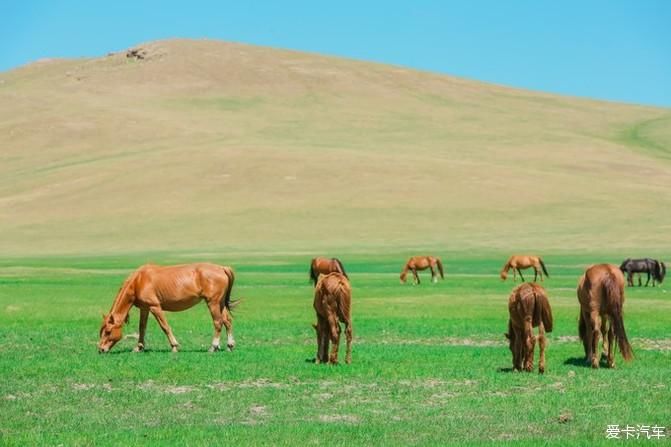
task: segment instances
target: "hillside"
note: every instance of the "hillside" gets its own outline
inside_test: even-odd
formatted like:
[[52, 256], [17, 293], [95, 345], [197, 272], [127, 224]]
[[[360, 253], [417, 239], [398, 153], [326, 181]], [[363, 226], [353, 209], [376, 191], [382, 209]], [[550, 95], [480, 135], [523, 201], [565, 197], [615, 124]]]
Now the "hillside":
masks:
[[671, 110], [564, 97], [503, 87], [397, 67], [217, 41], [172, 40], [141, 44], [141, 56], [128, 58], [125, 51], [91, 59], [41, 61], [0, 74], [0, 249], [5, 256], [48, 254], [100, 254], [164, 250], [231, 253], [237, 250], [273, 252], [411, 251], [432, 248], [436, 251], [572, 250], [621, 252], [634, 255], [668, 250], [671, 235]]

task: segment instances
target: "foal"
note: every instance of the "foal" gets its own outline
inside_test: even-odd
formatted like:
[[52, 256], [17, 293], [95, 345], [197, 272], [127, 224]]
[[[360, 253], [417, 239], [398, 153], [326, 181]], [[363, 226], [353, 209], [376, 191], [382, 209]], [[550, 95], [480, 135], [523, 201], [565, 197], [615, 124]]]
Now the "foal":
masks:
[[[530, 372], [533, 368], [534, 347], [537, 338], [540, 348], [539, 373], [545, 373], [545, 353], [546, 343], [545, 332], [551, 332], [553, 327], [553, 320], [551, 308], [544, 288], [534, 283], [524, 283], [514, 288], [510, 296], [508, 305], [510, 317], [508, 324], [508, 333], [504, 334], [509, 339], [509, 347], [513, 356], [513, 369], [519, 371], [523, 369]], [[539, 335], [534, 337], [532, 327], [538, 327]]]
[[[347, 279], [343, 274], [336, 272], [320, 276], [315, 288], [314, 307], [317, 317], [316, 331], [318, 348], [317, 352], [316, 363], [325, 363], [338, 364], [338, 353], [341, 329], [339, 322], [345, 323], [346, 349], [345, 363], [351, 363], [352, 328], [351, 315], [351, 288]], [[332, 348], [329, 356], [329, 342], [332, 343]]]

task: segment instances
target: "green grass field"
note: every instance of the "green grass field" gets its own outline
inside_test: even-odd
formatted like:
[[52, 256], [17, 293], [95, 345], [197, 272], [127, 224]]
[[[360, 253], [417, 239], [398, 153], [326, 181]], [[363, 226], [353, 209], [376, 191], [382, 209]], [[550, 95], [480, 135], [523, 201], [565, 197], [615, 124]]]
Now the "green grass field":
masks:
[[0, 445], [215, 445], [442, 445], [446, 444], [611, 445], [605, 436], [607, 425], [659, 425], [671, 430], [671, 337], [671, 297], [664, 287], [626, 289], [625, 324], [636, 358], [626, 365], [617, 353], [615, 370], [585, 368], [577, 332], [576, 280], [587, 263], [621, 261], [613, 256], [544, 256], [552, 277], [546, 282], [555, 318], [555, 330], [549, 337], [546, 374], [510, 372], [511, 357], [503, 336], [507, 320], [507, 297], [514, 284], [498, 280], [497, 273], [506, 256], [441, 254], [446, 264], [446, 280], [432, 286], [425, 272], [422, 286], [399, 285], [398, 276], [405, 254], [341, 256], [353, 283], [354, 363], [333, 367], [308, 363], [316, 348], [313, 330], [312, 290], [307, 273], [309, 256], [248, 254], [231, 258], [211, 256], [207, 259], [236, 267], [235, 298], [244, 297], [233, 322], [238, 346], [234, 352], [207, 353], [213, 330], [205, 305], [166, 315], [181, 345], [181, 353], [171, 354], [167, 340], [152, 318], [149, 323], [146, 353], [131, 354], [137, 335], [138, 311], [133, 309], [125, 338], [107, 355], [98, 355], [96, 345], [101, 312], [107, 312], [125, 275], [142, 262], [176, 263], [197, 260], [192, 255], [164, 254], [93, 258], [85, 257], [0, 260]]

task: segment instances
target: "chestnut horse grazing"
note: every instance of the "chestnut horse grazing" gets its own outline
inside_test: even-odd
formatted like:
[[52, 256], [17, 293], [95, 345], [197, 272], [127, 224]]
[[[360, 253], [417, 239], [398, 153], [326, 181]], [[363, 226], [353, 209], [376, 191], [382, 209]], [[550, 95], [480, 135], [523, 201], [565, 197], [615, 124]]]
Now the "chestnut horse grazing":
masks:
[[[580, 305], [579, 328], [579, 334], [583, 344], [587, 361], [594, 368], [599, 368], [598, 344], [600, 335], [602, 336], [604, 353], [606, 354], [608, 367], [614, 368], [613, 342], [616, 336], [620, 351], [626, 362], [633, 358], [632, 350], [626, 335], [623, 319], [624, 291], [624, 276], [617, 266], [609, 264], [602, 264], [589, 267], [579, 280], [577, 294]], [[611, 323], [607, 329], [607, 322]]]
[[[317, 323], [315, 327], [317, 334], [317, 352], [316, 363], [327, 363], [338, 364], [338, 353], [341, 329], [339, 322], [344, 323], [346, 340], [346, 363], [351, 363], [352, 326], [351, 315], [351, 287], [344, 274], [335, 272], [320, 276], [315, 288], [314, 307], [317, 317]], [[329, 341], [332, 345], [330, 355], [328, 355]]]
[[512, 255], [503, 267], [500, 273], [501, 280], [507, 280], [508, 272], [511, 268], [513, 269], [514, 281], [516, 281], [516, 272], [518, 273], [522, 281], [525, 281], [523, 277], [520, 269], [534, 268], [535, 275], [534, 276], [534, 283], [536, 280], [539, 275], [542, 282], [543, 280], [543, 272], [547, 278], [549, 275], [541, 258], [537, 256], [525, 255]]
[[347, 279], [348, 277], [341, 262], [336, 258], [332, 258], [330, 259], [321, 257], [317, 257], [312, 259], [310, 269], [310, 279], [313, 283], [315, 287], [316, 285], [320, 274], [326, 274], [336, 272], [343, 274]]
[[417, 270], [424, 270], [430, 267], [432, 278], [432, 282], [437, 283], [436, 266], [440, 274], [440, 278], [444, 279], [443, 267], [440, 258], [431, 256], [414, 256], [409, 258], [404, 267], [400, 275], [400, 280], [402, 284], [406, 282], [408, 270], [412, 271], [413, 277], [413, 284], [420, 284], [420, 279], [417, 273]]
[[[509, 339], [509, 346], [513, 356], [513, 370], [519, 370], [532, 371], [535, 343], [537, 339], [540, 348], [539, 373], [545, 373], [545, 353], [546, 343], [545, 332], [551, 332], [553, 328], [553, 321], [552, 312], [546, 292], [543, 287], [534, 283], [524, 283], [514, 288], [509, 298], [508, 308], [509, 312], [508, 333], [504, 334]], [[538, 327], [538, 336], [534, 337], [532, 327]]]
[[190, 308], [204, 299], [211, 314], [215, 330], [210, 351], [218, 351], [220, 347], [220, 338], [222, 326], [226, 328], [228, 349], [232, 350], [235, 344], [233, 336], [231, 308], [238, 302], [231, 302], [230, 296], [234, 281], [234, 274], [232, 268], [208, 263], [198, 263], [172, 266], [142, 265], [126, 279], [118, 293], [109, 313], [103, 316], [98, 349], [101, 353], [108, 352], [122, 337], [122, 325], [127, 322], [131, 307], [136, 305], [140, 310], [139, 337], [135, 352], [144, 351], [144, 341], [148, 316], [151, 311], [168, 338], [172, 351], [176, 352], [179, 345], [164, 315], [164, 311], [182, 311]]

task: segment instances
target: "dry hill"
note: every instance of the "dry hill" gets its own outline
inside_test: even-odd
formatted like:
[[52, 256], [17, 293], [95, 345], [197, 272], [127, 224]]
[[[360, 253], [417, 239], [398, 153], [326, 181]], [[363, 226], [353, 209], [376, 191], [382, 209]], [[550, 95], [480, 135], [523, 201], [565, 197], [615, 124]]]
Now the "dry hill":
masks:
[[455, 250], [587, 250], [635, 253], [667, 249], [671, 239], [671, 110], [579, 99], [519, 90], [391, 66], [215, 41], [171, 40], [138, 45], [136, 53], [121, 52], [94, 59], [40, 61], [0, 75], [0, 248], [5, 256], [72, 253], [91, 254], [149, 250], [260, 251], [340, 251], [409, 250], [433, 247], [440, 252]]

